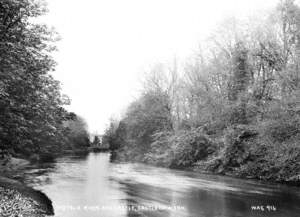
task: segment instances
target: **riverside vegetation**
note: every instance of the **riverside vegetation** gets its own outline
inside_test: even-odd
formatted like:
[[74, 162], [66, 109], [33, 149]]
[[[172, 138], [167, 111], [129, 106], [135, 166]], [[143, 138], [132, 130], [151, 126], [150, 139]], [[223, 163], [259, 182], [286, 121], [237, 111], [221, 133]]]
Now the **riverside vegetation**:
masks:
[[72, 113], [66, 111], [63, 107], [71, 101], [65, 96], [61, 94], [59, 82], [52, 77], [51, 73], [55, 68], [56, 63], [51, 56], [52, 52], [56, 50], [55, 43], [59, 38], [53, 30], [46, 26], [37, 22], [37, 18], [47, 12], [45, 2], [33, 0], [16, 1], [12, 0], [1, 0], [0, 5], [0, 120], [0, 150], [2, 157], [13, 156], [25, 158], [50, 158], [60, 153], [79, 149], [84, 150], [89, 146], [88, 134], [83, 119]]
[[22, 184], [18, 183], [13, 180], [1, 177], [4, 175], [9, 176], [19, 163], [15, 162], [27, 162], [18, 158], [33, 160], [50, 160], [59, 155], [70, 152], [87, 151], [89, 144], [89, 139], [85, 122], [78, 115], [66, 111], [63, 106], [69, 103], [69, 99], [61, 94], [59, 82], [52, 77], [51, 73], [55, 68], [56, 64], [51, 55], [56, 50], [55, 43], [58, 39], [57, 34], [50, 28], [37, 22], [37, 18], [47, 12], [45, 2], [37, 0], [0, 0], [0, 6], [0, 195], [1, 199], [0, 216], [42, 216], [53, 213], [51, 201], [42, 193], [26, 187]]
[[112, 120], [103, 137], [103, 142], [108, 143], [116, 158], [120, 160], [143, 162], [173, 168], [192, 168], [196, 170], [247, 178], [252, 178], [300, 185], [300, 50], [300, 7], [292, 0], [283, 0], [278, 3], [277, 8], [258, 17], [251, 17], [250, 21], [245, 20], [229, 19], [220, 26], [201, 48], [183, 67], [176, 63], [169, 65], [157, 64], [145, 77], [144, 87], [141, 96], [130, 104], [125, 114], [120, 120]]

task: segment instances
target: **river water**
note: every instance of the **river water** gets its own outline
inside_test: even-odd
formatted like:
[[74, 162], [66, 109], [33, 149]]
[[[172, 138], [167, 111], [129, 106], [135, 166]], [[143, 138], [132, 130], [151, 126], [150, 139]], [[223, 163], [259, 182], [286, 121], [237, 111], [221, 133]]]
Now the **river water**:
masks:
[[248, 217], [252, 216], [271, 217], [300, 217], [300, 188], [261, 183], [256, 181], [243, 180], [226, 177], [199, 174], [194, 172], [173, 170], [165, 168], [154, 167], [142, 164], [124, 163], [110, 163], [110, 153], [92, 153], [84, 157], [67, 157], [58, 159], [55, 163], [41, 164], [30, 168], [26, 171], [25, 180], [27, 184], [46, 193], [53, 202], [56, 217], [137, 217], [141, 216], [158, 217]]

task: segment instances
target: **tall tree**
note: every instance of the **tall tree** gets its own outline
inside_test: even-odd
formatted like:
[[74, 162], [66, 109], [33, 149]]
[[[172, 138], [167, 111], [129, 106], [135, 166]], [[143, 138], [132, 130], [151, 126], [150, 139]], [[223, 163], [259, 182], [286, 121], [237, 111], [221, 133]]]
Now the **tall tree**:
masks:
[[1, 135], [0, 142], [1, 148], [10, 149], [28, 154], [45, 150], [50, 150], [50, 146], [59, 149], [61, 144], [64, 140], [62, 122], [65, 115], [65, 111], [62, 106], [68, 101], [61, 95], [59, 83], [50, 75], [50, 71], [54, 70], [55, 63], [50, 54], [55, 48], [56, 34], [46, 26], [32, 22], [35, 18], [47, 12], [44, 1], [32, 0], [17, 1], [9, 0], [2, 0], [0, 3], [0, 131]]
[[87, 125], [83, 118], [71, 112], [67, 116], [68, 120], [64, 121], [64, 124], [63, 124], [66, 129], [65, 137], [66, 136], [68, 140], [68, 147], [64, 147], [70, 149], [85, 149], [90, 146], [89, 135], [87, 129]]
[[283, 48], [283, 55], [281, 71], [280, 75], [281, 79], [282, 96], [284, 97], [290, 92], [297, 89], [300, 83], [299, 67], [300, 63], [299, 59], [300, 55], [300, 8], [295, 2], [295, 0], [282, 0], [278, 6], [278, 10], [280, 15], [281, 32]]
[[229, 82], [229, 92], [228, 90], [229, 95], [228, 96], [229, 100], [234, 101], [238, 100], [238, 99], [242, 94], [246, 92], [250, 80], [248, 64], [248, 57], [247, 51], [242, 42], [238, 42], [236, 46], [234, 55], [233, 60], [233, 72], [231, 80]]

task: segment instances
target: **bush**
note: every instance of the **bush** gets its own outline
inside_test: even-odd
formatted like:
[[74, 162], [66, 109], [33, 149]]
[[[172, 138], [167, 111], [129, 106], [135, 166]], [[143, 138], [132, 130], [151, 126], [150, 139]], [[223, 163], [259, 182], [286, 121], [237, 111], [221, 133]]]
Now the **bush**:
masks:
[[230, 127], [224, 131], [223, 140], [223, 145], [219, 145], [219, 150], [217, 150], [215, 156], [205, 162], [199, 162], [198, 166], [199, 165], [206, 170], [223, 174], [236, 171], [239, 167], [249, 161], [251, 161], [255, 158], [251, 152], [251, 147], [258, 133], [253, 127], [246, 125], [238, 125], [236, 126]]
[[298, 185], [300, 180], [297, 180], [297, 178], [300, 174], [300, 148], [297, 143], [292, 144], [281, 144], [273, 145], [268, 147], [267, 151], [264, 151], [264, 154], [260, 156], [253, 161], [241, 166], [239, 170], [240, 175], [264, 180], [268, 180], [280, 182], [298, 182]]
[[211, 142], [207, 135], [204, 134], [201, 129], [193, 129], [188, 131], [182, 130], [175, 133], [166, 132], [157, 134], [155, 136], [155, 141], [152, 145], [152, 152], [146, 156], [147, 161], [152, 163], [161, 164], [173, 168], [180, 168], [189, 167], [198, 161], [206, 158], [216, 150], [215, 144]]
[[272, 141], [273, 142], [283, 142], [288, 140], [294, 137], [299, 134], [300, 134], [300, 123], [299, 119], [291, 118], [279, 118], [281, 119], [276, 119], [263, 122], [260, 126], [262, 134]]

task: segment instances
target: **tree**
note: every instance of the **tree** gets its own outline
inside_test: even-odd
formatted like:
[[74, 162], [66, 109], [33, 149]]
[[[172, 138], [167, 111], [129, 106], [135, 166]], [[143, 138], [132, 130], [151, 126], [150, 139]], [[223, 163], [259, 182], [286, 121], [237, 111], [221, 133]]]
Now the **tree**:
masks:
[[145, 92], [135, 101], [130, 104], [124, 117], [117, 124], [111, 123], [109, 128], [106, 131], [103, 137], [103, 142], [109, 144], [111, 150], [121, 149], [125, 149], [124, 153], [128, 154], [128, 157], [134, 159], [138, 157], [141, 161], [145, 154], [151, 150], [151, 144], [154, 140], [154, 133], [162, 131], [170, 131], [173, 129], [172, 124], [172, 120], [171, 109], [168, 95], [164, 92], [160, 92], [156, 87], [155, 90]]
[[142, 153], [148, 151], [152, 142], [152, 135], [156, 132], [166, 130], [172, 130], [172, 123], [171, 110], [168, 96], [163, 92], [149, 92], [143, 95], [142, 95], [140, 99], [131, 104], [127, 111], [127, 113], [124, 120], [126, 124], [127, 128], [128, 136], [130, 140], [134, 140], [137, 147]]
[[28, 0], [20, 1], [4, 0], [0, 2], [0, 134], [1, 132], [0, 144], [2, 149], [10, 149], [16, 152], [22, 152], [27, 155], [35, 153], [53, 150], [59, 151], [62, 145], [65, 141], [64, 134], [64, 128], [62, 123], [65, 118], [66, 112], [62, 106], [69, 102], [60, 92], [60, 84], [48, 73], [54, 69], [55, 63], [50, 54], [55, 49], [56, 33], [51, 30], [46, 26], [32, 22], [33, 19], [45, 13], [46, 9], [45, 5], [43, 1]]
[[94, 138], [92, 144], [94, 147], [99, 147], [101, 142], [100, 141], [99, 136], [95, 135], [97, 136], [94, 136]]
[[64, 148], [75, 149], [85, 149], [90, 146], [89, 135], [87, 129], [87, 125], [83, 118], [71, 112], [67, 116], [68, 120], [64, 121], [64, 126], [66, 129], [66, 131], [65, 135], [68, 139], [68, 146], [64, 145], [66, 147]]
[[249, 84], [250, 80], [247, 58], [247, 51], [244, 46], [242, 42], [241, 42], [236, 45], [236, 48], [233, 60], [233, 73], [232, 78], [229, 82], [229, 94], [228, 96], [229, 100], [234, 101], [238, 100], [239, 97], [247, 91], [247, 88]]
[[119, 149], [120, 147], [125, 145], [126, 137], [126, 126], [124, 123], [124, 121], [119, 121], [111, 118], [109, 126], [106, 130], [103, 136], [103, 140], [102, 141], [104, 145], [108, 145], [110, 150], [114, 151], [115, 150]]

